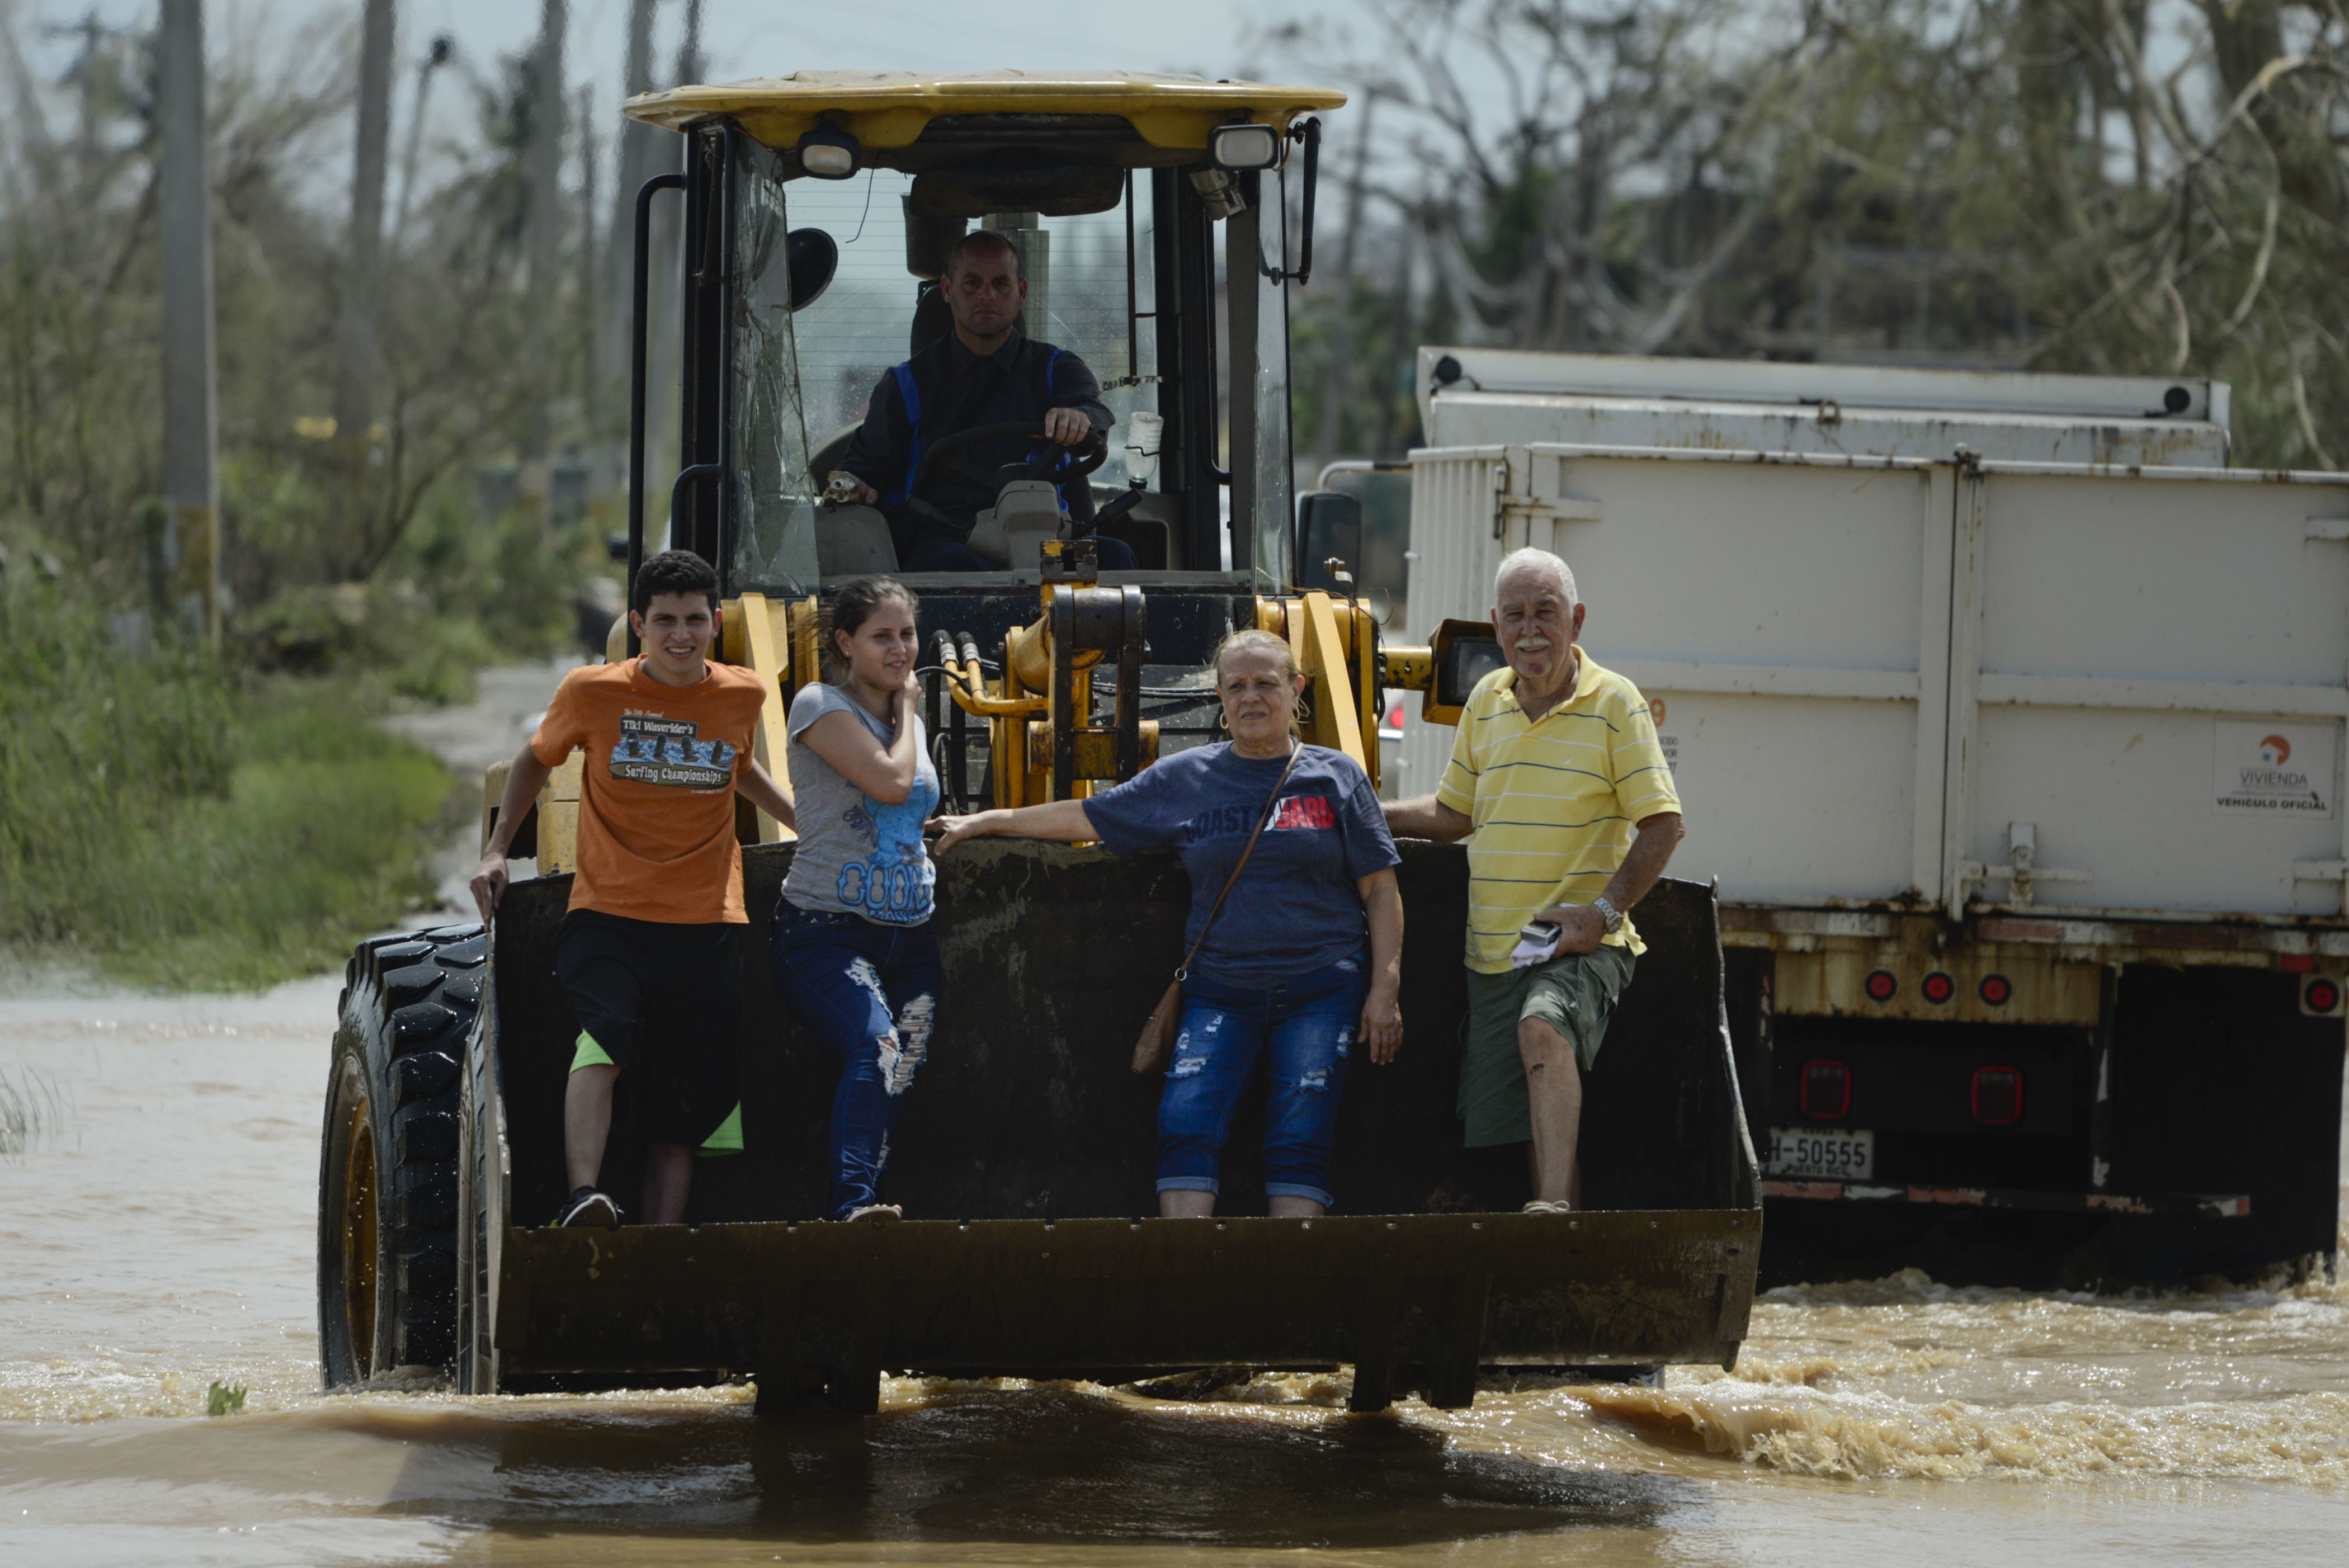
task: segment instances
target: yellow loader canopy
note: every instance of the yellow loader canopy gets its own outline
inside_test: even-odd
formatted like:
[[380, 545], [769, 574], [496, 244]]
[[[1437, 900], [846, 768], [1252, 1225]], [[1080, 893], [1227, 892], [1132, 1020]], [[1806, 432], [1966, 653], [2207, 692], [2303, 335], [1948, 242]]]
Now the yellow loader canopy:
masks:
[[681, 131], [711, 120], [730, 119], [769, 147], [788, 150], [825, 118], [856, 138], [871, 165], [913, 170], [955, 160], [977, 143], [1050, 140], [1084, 148], [1101, 160], [1138, 168], [1190, 161], [1205, 153], [1212, 127], [1243, 119], [1268, 124], [1284, 133], [1298, 115], [1342, 106], [1346, 94], [1336, 89], [1125, 72], [1032, 72], [1003, 70], [944, 76], [881, 71], [807, 71], [724, 85], [688, 86], [630, 98], [624, 110], [632, 119]]

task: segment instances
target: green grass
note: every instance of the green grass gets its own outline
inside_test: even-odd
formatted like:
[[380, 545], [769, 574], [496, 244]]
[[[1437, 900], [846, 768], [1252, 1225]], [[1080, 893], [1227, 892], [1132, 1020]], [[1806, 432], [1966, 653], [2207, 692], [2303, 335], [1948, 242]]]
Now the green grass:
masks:
[[242, 989], [339, 965], [357, 939], [393, 922], [432, 892], [425, 864], [452, 779], [430, 753], [387, 735], [326, 694], [279, 690], [242, 705], [238, 753], [224, 798], [194, 799], [134, 855], [119, 861], [118, 883], [98, 905], [107, 970], [133, 983], [203, 989]]
[[14, 585], [0, 601], [0, 639], [22, 668], [0, 684], [0, 944], [94, 960], [102, 974], [130, 984], [210, 990], [248, 989], [339, 965], [356, 938], [392, 923], [430, 893], [427, 863], [453, 781], [431, 754], [378, 729], [357, 681], [280, 678], [243, 684], [201, 654], [168, 649], [140, 654], [46, 583]]
[[14, 1076], [0, 1068], [0, 1158], [23, 1154], [46, 1133], [55, 1128], [64, 1113], [64, 1101], [52, 1080], [28, 1068], [20, 1068]]

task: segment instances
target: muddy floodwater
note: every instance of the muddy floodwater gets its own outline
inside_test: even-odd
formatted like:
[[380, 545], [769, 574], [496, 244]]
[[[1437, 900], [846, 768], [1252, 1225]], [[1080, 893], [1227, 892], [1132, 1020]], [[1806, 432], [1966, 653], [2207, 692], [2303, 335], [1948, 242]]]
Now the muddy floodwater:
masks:
[[[756, 1422], [742, 1389], [589, 1398], [460, 1398], [427, 1388], [320, 1393], [312, 1283], [318, 1129], [336, 985], [324, 979], [233, 1000], [24, 994], [0, 1000], [0, 1090], [14, 1148], [0, 1154], [0, 1562], [9, 1564], [637, 1563], [2319, 1563], [2349, 1561], [2349, 1288], [2323, 1284], [2135, 1300], [1944, 1288], [1920, 1277], [1788, 1289], [1762, 1299], [1738, 1369], [1671, 1368], [1661, 1390], [1546, 1387], [1481, 1392], [1472, 1411], [1348, 1418], [1343, 1377], [1270, 1379], [1202, 1403], [1158, 1402], [1096, 1387], [892, 1382], [878, 1418], [843, 1425]], [[247, 1390], [240, 1412], [205, 1414], [213, 1383]]]

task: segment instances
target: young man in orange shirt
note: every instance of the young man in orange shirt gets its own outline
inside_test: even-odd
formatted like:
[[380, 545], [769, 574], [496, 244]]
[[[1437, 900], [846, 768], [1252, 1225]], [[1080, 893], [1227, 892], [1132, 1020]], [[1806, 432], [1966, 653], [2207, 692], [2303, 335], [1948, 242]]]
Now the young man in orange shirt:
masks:
[[494, 831], [471, 885], [485, 923], [492, 919], [508, 882], [507, 855], [514, 833], [553, 770], [576, 748], [586, 751], [577, 831], [577, 871], [556, 949], [556, 973], [582, 1028], [564, 1100], [564, 1148], [570, 1193], [554, 1224], [616, 1226], [621, 1212], [597, 1185], [617, 1079], [630, 1076], [648, 1143], [641, 1214], [651, 1224], [683, 1222], [693, 1153], [728, 1119], [738, 1099], [744, 907], [733, 799], [738, 793], [789, 827], [795, 823], [792, 803], [751, 756], [764, 691], [752, 671], [709, 661], [720, 620], [718, 576], [693, 552], [667, 551], [644, 562], [634, 586], [630, 621], [645, 652], [625, 662], [576, 668], [566, 676], [534, 736], [514, 759]]

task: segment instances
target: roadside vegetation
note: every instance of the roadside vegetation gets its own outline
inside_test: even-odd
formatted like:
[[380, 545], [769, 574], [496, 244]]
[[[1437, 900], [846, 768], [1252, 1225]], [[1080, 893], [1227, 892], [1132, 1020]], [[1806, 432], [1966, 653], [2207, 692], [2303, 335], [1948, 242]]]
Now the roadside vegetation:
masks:
[[22, 1155], [57, 1125], [67, 1107], [52, 1079], [26, 1067], [10, 1070], [0, 1068], [0, 1160]]
[[1299, 454], [1396, 457], [1417, 439], [1412, 351], [1423, 344], [2214, 378], [2230, 382], [2237, 465], [2331, 469], [2349, 456], [2349, 300], [2337, 283], [2348, 218], [2349, 6], [2328, 0], [1362, 0], [1260, 35], [1271, 79], [1336, 79], [1351, 92], [1323, 151], [1319, 273], [1294, 304]]
[[429, 894], [425, 859], [438, 843], [453, 781], [438, 758], [377, 728], [366, 683], [356, 679], [252, 676], [186, 646], [132, 647], [53, 582], [12, 583], [0, 599], [0, 644], [12, 649], [10, 679], [0, 681], [0, 941], [27, 955], [90, 962], [119, 981], [204, 989], [248, 988], [334, 965], [353, 942]]
[[[337, 966], [357, 937], [394, 924], [430, 900], [429, 855], [450, 840], [479, 788], [376, 723], [392, 710], [471, 699], [477, 670], [573, 646], [605, 558], [611, 497], [587, 494], [590, 335], [556, 335], [526, 355], [534, 312], [579, 313], [595, 293], [600, 241], [580, 196], [585, 166], [564, 163], [555, 287], [533, 285], [526, 161], [535, 91], [526, 62], [438, 48], [421, 83], [410, 58], [399, 77], [464, 108], [398, 160], [378, 299], [377, 422], [359, 432], [335, 428], [346, 257], [357, 5], [300, 30], [233, 15], [214, 41], [210, 83], [223, 618], [217, 640], [206, 635], [190, 541], [174, 539], [162, 495], [160, 338], [150, 6], [132, 27], [44, 28], [30, 10], [0, 6], [0, 948], [35, 965], [91, 966], [114, 981], [173, 987], [245, 988]], [[517, 502], [516, 455], [528, 438], [552, 442], [553, 494]]]

